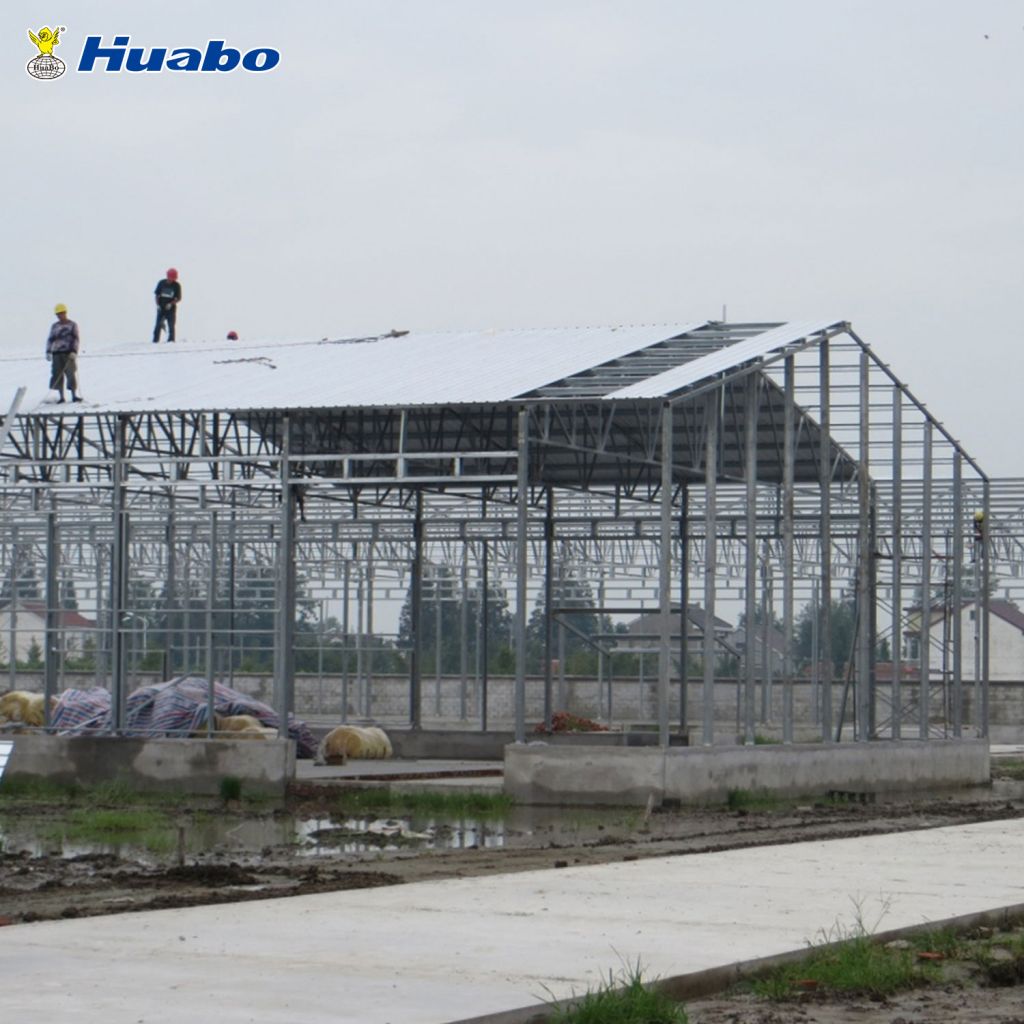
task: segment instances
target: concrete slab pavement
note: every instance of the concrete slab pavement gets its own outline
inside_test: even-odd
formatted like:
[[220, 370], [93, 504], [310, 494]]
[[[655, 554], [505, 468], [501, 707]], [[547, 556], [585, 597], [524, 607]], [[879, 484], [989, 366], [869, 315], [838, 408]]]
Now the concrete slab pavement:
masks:
[[447, 1024], [491, 1014], [507, 1022], [528, 1016], [506, 1013], [596, 986], [624, 965], [641, 964], [646, 977], [673, 977], [802, 949], [824, 932], [864, 924], [888, 930], [1024, 904], [1024, 821], [1001, 821], [907, 833], [415, 884], [265, 901], [11, 926], [0, 929], [0, 1014], [2, 1018], [128, 1024], [194, 1021], [330, 1024]]

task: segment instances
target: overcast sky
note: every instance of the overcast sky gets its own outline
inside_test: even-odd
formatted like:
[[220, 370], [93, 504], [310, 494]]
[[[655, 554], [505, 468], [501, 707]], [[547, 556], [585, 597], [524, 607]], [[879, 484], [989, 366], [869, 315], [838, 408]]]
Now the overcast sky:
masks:
[[[1021, 476], [1023, 333], [1019, 314], [1024, 254], [1024, 8], [1019, 0], [812, 1], [752, 0], [306, 0], [302, 4], [193, 0], [165, 3], [4, 0], [0, 16], [3, 239], [0, 281], [0, 348], [44, 343], [55, 301], [66, 301], [84, 339], [150, 342], [155, 281], [173, 264], [183, 285], [179, 337], [337, 337], [397, 328], [458, 328], [669, 322], [720, 317], [724, 305], [731, 321], [845, 317], [993, 476]], [[240, 48], [275, 47], [281, 66], [264, 74], [75, 74], [83, 39], [129, 33], [134, 45], [201, 48], [213, 37]], [[24, 72], [35, 50], [26, 33], [56, 22], [67, 30], [56, 52], [70, 67], [61, 80], [40, 83]]]

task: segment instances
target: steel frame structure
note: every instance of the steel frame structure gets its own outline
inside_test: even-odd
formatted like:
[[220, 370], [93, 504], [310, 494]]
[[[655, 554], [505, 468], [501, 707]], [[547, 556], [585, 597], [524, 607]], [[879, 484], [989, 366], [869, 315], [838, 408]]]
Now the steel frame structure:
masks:
[[[707, 630], [694, 651], [682, 609], [699, 602], [710, 622], [722, 601], [741, 601], [747, 623], [765, 619], [765, 601], [781, 612], [784, 636], [791, 639], [799, 605], [816, 602], [820, 656], [813, 667], [821, 741], [836, 741], [852, 717], [854, 738], [987, 734], [987, 595], [994, 572], [1013, 581], [1024, 575], [1024, 482], [991, 482], [970, 456], [845, 321], [801, 331], [778, 324], [708, 324], [501, 403], [359, 408], [105, 412], [10, 411], [0, 430], [0, 576], [12, 594], [25, 559], [44, 566], [48, 634], [43, 671], [47, 695], [56, 691], [62, 670], [58, 617], [61, 589], [71, 582], [105, 628], [97, 678], [114, 696], [115, 728], [122, 728], [131, 646], [144, 617], [134, 596], [141, 586], [162, 586], [165, 611], [202, 605], [206, 621], [170, 659], [214, 677], [243, 634], [230, 624], [247, 599], [237, 586], [239, 567], [257, 568], [275, 587], [275, 701], [285, 722], [292, 705], [297, 570], [315, 601], [344, 601], [347, 630], [350, 593], [356, 587], [359, 630], [373, 635], [373, 604], [410, 589], [413, 620], [418, 623], [429, 565], [446, 565], [465, 593], [487, 577], [505, 579], [515, 591], [516, 737], [525, 737], [525, 632], [530, 600], [546, 595], [545, 718], [552, 712], [555, 626], [573, 608], [552, 606], [552, 581], [560, 570], [594, 584], [600, 610], [660, 612], [656, 717], [661, 743], [670, 742], [670, 694], [690, 654], [702, 653], [703, 719], [695, 729], [701, 743], [714, 744], [716, 637]], [[901, 645], [914, 595], [931, 594], [939, 565], [959, 608], [971, 585], [972, 563], [980, 588], [975, 678], [962, 679], [964, 638], [956, 617], [951, 676], [937, 680], [931, 643], [920, 644], [917, 697], [908, 703], [902, 688]], [[831, 601], [843, 591], [855, 598], [858, 625], [841, 707], [833, 706]], [[771, 712], [772, 674], [750, 656], [744, 660], [739, 719], [745, 741], [753, 743], [758, 720]], [[410, 656], [409, 723], [422, 725], [422, 629], [414, 629]], [[788, 638], [781, 677], [783, 739], [794, 740], [794, 654]], [[893, 654], [892, 688], [883, 698], [874, 678], [876, 645], [888, 636]], [[674, 383], [672, 373], [710, 355], [716, 371]], [[687, 686], [679, 686], [679, 724], [687, 726]], [[366, 699], [371, 663], [360, 667], [361, 701]], [[965, 716], [965, 683], [975, 685], [970, 721]]]

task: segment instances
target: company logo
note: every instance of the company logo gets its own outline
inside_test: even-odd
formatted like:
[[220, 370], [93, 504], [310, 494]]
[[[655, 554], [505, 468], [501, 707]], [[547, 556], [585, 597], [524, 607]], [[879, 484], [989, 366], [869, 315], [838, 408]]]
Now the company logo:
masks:
[[[227, 45], [224, 39], [208, 40], [200, 47], [150, 47], [132, 46], [130, 35], [115, 35], [108, 46], [101, 35], [90, 35], [85, 39], [76, 69], [79, 73], [88, 73], [184, 72], [215, 73], [239, 70], [256, 73], [270, 71], [280, 64], [281, 54], [276, 48], [258, 47], [244, 51]], [[36, 31], [28, 30], [28, 36], [40, 52], [26, 65], [26, 70], [34, 79], [49, 80], [60, 77], [66, 70], [66, 64], [54, 54], [54, 47], [60, 44], [67, 29], [63, 26], [51, 28], [44, 26]]]
[[104, 45], [102, 36], [87, 36], [77, 68], [82, 74], [99, 70], [105, 73], [134, 72], [229, 72], [239, 69], [249, 72], [264, 72], [272, 70], [280, 63], [280, 51], [265, 46], [244, 51], [225, 45], [225, 40], [208, 40], [203, 48], [183, 47], [175, 48], [130, 46], [130, 35], [115, 35], [111, 45]]
[[38, 54], [30, 60], [26, 66], [26, 70], [29, 75], [40, 80], [51, 80], [60, 77], [66, 69], [65, 63], [53, 53], [54, 47], [60, 44], [60, 33], [66, 31], [63, 26], [51, 28], [43, 26], [36, 32], [28, 29], [28, 35], [31, 41], [38, 49]]

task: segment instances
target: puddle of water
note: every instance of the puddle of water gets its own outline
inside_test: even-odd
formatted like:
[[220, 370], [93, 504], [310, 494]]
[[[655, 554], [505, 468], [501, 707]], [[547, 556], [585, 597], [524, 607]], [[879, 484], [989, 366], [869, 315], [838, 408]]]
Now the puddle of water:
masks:
[[409, 817], [370, 819], [346, 818], [314, 818], [296, 822], [301, 854], [312, 856], [330, 856], [339, 853], [363, 853], [377, 850], [495, 848], [505, 846], [505, 825], [501, 822], [484, 822], [462, 819], [456, 821]]
[[53, 815], [34, 819], [24, 814], [0, 816], [0, 850], [9, 854], [23, 853], [33, 856], [60, 856], [68, 858], [105, 854], [156, 864], [174, 861], [179, 855], [178, 827], [184, 828], [182, 853], [189, 859], [214, 852], [244, 858], [256, 857], [267, 848], [292, 846], [300, 856], [323, 857], [379, 851], [522, 847], [576, 843], [604, 836], [625, 836], [633, 833], [643, 814], [638, 811], [545, 808], [512, 808], [501, 818], [483, 820], [470, 817], [451, 818], [419, 816], [369, 817], [312, 817], [272, 816], [248, 818], [203, 815], [176, 823], [173, 819], [155, 833], [160, 843], [157, 849], [148, 848], [142, 841], [92, 842], [69, 838]]
[[[620, 809], [543, 807], [512, 807], [500, 818], [403, 816], [385, 817], [298, 817], [282, 815], [246, 818], [211, 814], [170, 822], [157, 834], [163, 843], [155, 850], [139, 842], [89, 842], [62, 836], [60, 821], [51, 815], [35, 819], [22, 813], [0, 815], [0, 852], [69, 858], [106, 854], [155, 865], [173, 863], [179, 856], [178, 827], [184, 828], [182, 853], [187, 860], [214, 853], [244, 860], [258, 858], [265, 849], [291, 846], [300, 857], [312, 858], [386, 851], [548, 847], [629, 839], [642, 831], [656, 834], [665, 828], [679, 832], [680, 816], [656, 814], [647, 821], [643, 809]], [[929, 794], [878, 794], [877, 805], [945, 799], [955, 802], [1007, 802], [1024, 800], [1024, 780], [996, 780], [990, 785]], [[700, 818], [695, 816], [694, 827], [702, 827]]]

